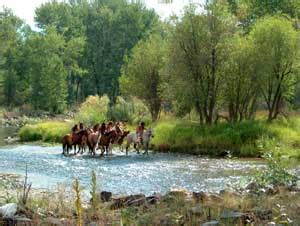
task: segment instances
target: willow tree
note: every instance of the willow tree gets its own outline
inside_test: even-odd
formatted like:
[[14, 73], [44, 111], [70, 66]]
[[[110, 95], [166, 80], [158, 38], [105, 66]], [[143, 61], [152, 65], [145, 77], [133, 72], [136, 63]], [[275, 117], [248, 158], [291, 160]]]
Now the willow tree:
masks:
[[199, 14], [194, 6], [187, 8], [182, 19], [174, 21], [175, 27], [171, 33], [168, 58], [170, 80], [173, 81], [170, 85], [176, 84], [177, 85], [173, 88], [174, 92], [184, 89], [188, 92], [186, 96], [190, 98], [193, 105], [199, 114], [200, 123], [212, 124], [217, 114], [216, 106], [220, 93], [220, 89], [223, 78], [223, 70], [231, 45], [230, 41], [235, 30], [235, 23], [234, 19], [228, 10], [228, 6], [226, 1], [218, 0], [212, 0], [205, 7], [205, 11]]
[[125, 58], [125, 63], [122, 68], [122, 74], [119, 81], [122, 94], [128, 95], [135, 96], [142, 100], [148, 108], [151, 114], [153, 121], [157, 120], [161, 107], [161, 102], [162, 100], [159, 91], [161, 83], [161, 70], [164, 65], [163, 61], [164, 53], [163, 42], [162, 38], [158, 35], [151, 35], [150, 38], [144, 41], [141, 41], [133, 48], [131, 57]]
[[255, 50], [254, 54], [256, 59], [255, 64], [259, 69], [257, 72], [260, 86], [260, 90], [267, 107], [268, 113], [268, 121], [271, 121], [277, 118], [280, 113], [285, 102], [289, 100], [292, 97], [297, 79], [298, 74], [299, 56], [299, 36], [293, 27], [291, 22], [285, 18], [268, 16], [258, 21], [250, 35], [253, 41], [253, 45], [255, 46]]

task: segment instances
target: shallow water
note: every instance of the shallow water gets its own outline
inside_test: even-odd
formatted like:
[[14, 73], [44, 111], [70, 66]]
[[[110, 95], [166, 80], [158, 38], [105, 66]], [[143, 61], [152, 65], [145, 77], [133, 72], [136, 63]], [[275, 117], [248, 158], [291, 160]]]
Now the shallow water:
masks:
[[0, 173], [15, 173], [24, 175], [26, 164], [28, 165], [29, 178], [35, 188], [53, 189], [59, 183], [70, 185], [75, 178], [79, 178], [82, 184], [85, 188], [89, 188], [92, 169], [96, 172], [101, 189], [120, 194], [126, 194], [141, 193], [150, 194], [154, 192], [159, 192], [164, 193], [168, 191], [172, 188], [184, 188], [191, 191], [218, 191], [229, 186], [239, 186], [247, 181], [248, 177], [253, 174], [255, 170], [260, 169], [263, 165], [260, 161], [250, 160], [238, 160], [214, 159], [185, 155], [163, 154], [151, 154], [148, 156], [131, 153], [126, 157], [124, 153], [114, 150], [114, 156], [102, 158], [91, 158], [87, 156], [78, 156], [66, 157], [61, 154], [61, 147], [45, 147], [30, 145], [24, 145], [20, 146], [8, 146], [0, 148]]

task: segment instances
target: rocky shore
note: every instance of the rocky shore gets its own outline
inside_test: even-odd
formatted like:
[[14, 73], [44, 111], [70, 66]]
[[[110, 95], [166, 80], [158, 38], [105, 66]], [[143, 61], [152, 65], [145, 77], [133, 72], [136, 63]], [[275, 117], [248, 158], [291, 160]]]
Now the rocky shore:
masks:
[[[128, 222], [128, 225], [184, 225], [188, 224], [209, 226], [210, 225], [246, 225], [250, 224], [257, 225], [297, 225], [300, 221], [299, 217], [300, 209], [300, 187], [295, 186], [287, 187], [272, 186], [260, 187], [254, 181], [244, 188], [236, 191], [223, 190], [218, 193], [201, 192], [190, 192], [180, 189], [175, 189], [163, 195], [158, 193], [148, 196], [141, 194], [123, 196], [115, 195], [107, 191], [103, 191], [97, 194], [96, 200], [83, 201], [80, 208], [84, 214], [83, 225], [105, 225], [123, 222]], [[19, 204], [18, 199], [11, 199], [16, 201], [15, 202], [3, 199], [5, 194], [0, 194], [0, 225], [76, 225], [78, 221], [78, 217], [74, 203], [76, 203], [75, 196], [68, 196], [69, 198], [63, 199], [65, 193], [70, 193], [70, 191], [56, 192], [33, 191], [26, 206]], [[22, 180], [18, 176], [10, 174], [0, 175], [0, 182], [1, 190], [12, 191], [13, 194], [22, 187]], [[92, 203], [97, 203], [98, 209], [92, 209]], [[64, 206], [63, 210], [58, 206]]]

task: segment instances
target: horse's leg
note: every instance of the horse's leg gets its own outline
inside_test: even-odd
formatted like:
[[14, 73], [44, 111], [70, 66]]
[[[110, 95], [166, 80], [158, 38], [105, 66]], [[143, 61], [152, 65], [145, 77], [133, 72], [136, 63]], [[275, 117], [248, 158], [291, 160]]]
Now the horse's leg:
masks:
[[148, 156], [148, 144], [145, 144], [145, 152], [142, 154], [147, 154]]
[[100, 157], [102, 157], [105, 152], [105, 146], [101, 146], [100, 148], [101, 150]]
[[140, 154], [139, 147], [139, 146], [136, 142], [134, 145], [135, 151], [136, 149], [137, 154]]
[[78, 152], [77, 150], [76, 154], [79, 154], [81, 150], [81, 145], [79, 143], [78, 148]]

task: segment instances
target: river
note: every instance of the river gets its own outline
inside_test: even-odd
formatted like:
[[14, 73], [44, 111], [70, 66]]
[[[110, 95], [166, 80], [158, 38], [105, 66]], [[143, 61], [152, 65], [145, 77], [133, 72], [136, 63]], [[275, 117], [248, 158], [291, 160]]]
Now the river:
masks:
[[[73, 182], [74, 178], [78, 178], [83, 186], [88, 189], [90, 185], [92, 169], [96, 172], [98, 180], [102, 190], [106, 190], [119, 194], [130, 194], [141, 193], [150, 194], [154, 192], [164, 193], [168, 191], [172, 188], [183, 188], [192, 191], [218, 191], [228, 187], [237, 186], [241, 186], [247, 182], [250, 176], [263, 167], [261, 161], [250, 159], [239, 160], [225, 159], [215, 159], [186, 155], [159, 153], [151, 153], [149, 156], [132, 153], [128, 156], [118, 150], [114, 150], [114, 155], [103, 158], [92, 158], [86, 155], [80, 156], [65, 157], [61, 154], [62, 150], [60, 146], [45, 147], [36, 145], [3, 145], [0, 148], [0, 173], [14, 173], [24, 175], [26, 166], [28, 166], [28, 175], [33, 187], [47, 189], [54, 189], [56, 185], [61, 184], [68, 186]], [[3, 130], [0, 134], [7, 134]]]

